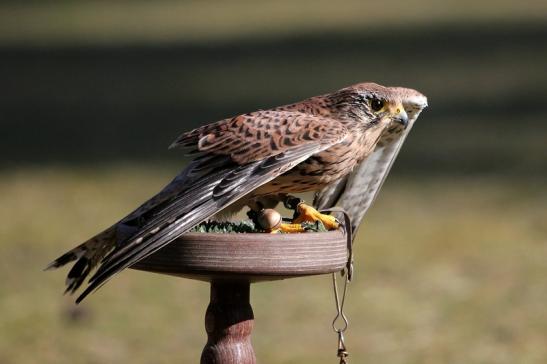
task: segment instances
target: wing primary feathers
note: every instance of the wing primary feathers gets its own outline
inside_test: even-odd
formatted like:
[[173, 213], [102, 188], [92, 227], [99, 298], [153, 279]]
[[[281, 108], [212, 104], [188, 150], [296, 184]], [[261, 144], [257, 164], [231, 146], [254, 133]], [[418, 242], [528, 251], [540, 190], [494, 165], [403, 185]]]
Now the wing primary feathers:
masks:
[[89, 294], [106, 282], [111, 276], [153, 253], [172, 241], [197, 224], [211, 217], [217, 212], [261, 185], [269, 181], [293, 167], [314, 153], [324, 150], [332, 145], [332, 143], [315, 143], [294, 147], [280, 155], [273, 156], [260, 161], [252, 162], [234, 169], [231, 165], [219, 170], [212, 171], [204, 177], [199, 179], [191, 186], [174, 198], [159, 206], [157, 214], [152, 216], [148, 223], [139, 232], [126, 241], [124, 245], [111, 252], [91, 279], [89, 285], [75, 302], [80, 303]]
[[259, 111], [210, 124], [183, 134], [172, 145], [190, 149], [194, 156], [190, 164], [161, 191], [134, 211], [108, 229], [50, 263], [46, 269], [52, 269], [76, 260], [67, 277], [67, 292], [72, 293], [81, 286], [85, 278], [99, 265], [96, 271], [89, 281], [89, 285], [79, 298], [77, 302], [102, 285], [114, 274], [161, 248], [197, 224], [209, 218], [230, 204], [292, 168], [314, 154], [318, 153], [343, 140], [349, 133], [344, 123], [330, 118], [288, 110]]

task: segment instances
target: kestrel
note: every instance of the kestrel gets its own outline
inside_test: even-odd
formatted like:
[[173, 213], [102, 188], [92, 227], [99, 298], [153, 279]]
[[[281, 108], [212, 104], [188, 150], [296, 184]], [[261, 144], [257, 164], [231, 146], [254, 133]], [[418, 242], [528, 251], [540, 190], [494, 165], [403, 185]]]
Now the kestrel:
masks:
[[[79, 302], [115, 274], [153, 253], [200, 223], [217, 215], [233, 214], [248, 205], [253, 212], [272, 207], [281, 201], [286, 203], [292, 198], [291, 194], [312, 191], [316, 192], [315, 207], [323, 208], [339, 205], [350, 214], [354, 231], [376, 196], [410, 128], [427, 103], [427, 98], [415, 90], [398, 87], [386, 87], [372, 83], [360, 83], [329, 94], [312, 97], [300, 102], [267, 110], [260, 110], [215, 122], [184, 133], [170, 147], [185, 148], [194, 158], [180, 174], [160, 192], [114, 225], [53, 261], [47, 268], [56, 268], [76, 260], [66, 279], [66, 292], [74, 293], [93, 269], [98, 268], [84, 291], [78, 298]], [[300, 212], [296, 222], [320, 219], [330, 228], [338, 226], [331, 216], [321, 214], [309, 206], [301, 204], [294, 207]]]

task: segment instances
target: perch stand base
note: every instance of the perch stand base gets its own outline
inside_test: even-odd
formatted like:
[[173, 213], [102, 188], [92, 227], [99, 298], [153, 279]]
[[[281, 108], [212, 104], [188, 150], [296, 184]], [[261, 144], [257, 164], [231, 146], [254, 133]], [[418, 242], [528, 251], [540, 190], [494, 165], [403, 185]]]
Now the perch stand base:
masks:
[[253, 312], [249, 302], [250, 290], [250, 283], [264, 281], [338, 272], [347, 265], [347, 239], [340, 230], [327, 232], [294, 234], [224, 234], [196, 233], [186, 234], [145, 259], [131, 267], [135, 269], [211, 282], [211, 298], [206, 312], [205, 323], [208, 339], [201, 356], [201, 364], [253, 364], [257, 362], [251, 343], [251, 333], [254, 322]]

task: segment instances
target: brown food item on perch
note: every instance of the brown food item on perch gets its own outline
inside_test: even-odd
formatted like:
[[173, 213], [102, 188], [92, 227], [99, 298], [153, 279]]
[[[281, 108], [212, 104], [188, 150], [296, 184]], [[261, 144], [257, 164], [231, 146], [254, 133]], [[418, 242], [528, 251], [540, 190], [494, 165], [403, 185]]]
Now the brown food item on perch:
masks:
[[272, 230], [276, 229], [280, 226], [283, 221], [280, 213], [279, 213], [273, 209], [264, 209], [258, 214], [257, 221], [262, 228], [266, 230]]

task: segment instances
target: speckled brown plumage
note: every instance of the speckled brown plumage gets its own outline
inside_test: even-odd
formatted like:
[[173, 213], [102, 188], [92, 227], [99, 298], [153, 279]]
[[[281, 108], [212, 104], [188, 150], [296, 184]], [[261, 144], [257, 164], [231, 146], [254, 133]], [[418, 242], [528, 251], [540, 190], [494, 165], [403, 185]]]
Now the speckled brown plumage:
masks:
[[[266, 202], [275, 204], [279, 197], [291, 193], [318, 191], [317, 205], [324, 207], [339, 203], [348, 205], [349, 197], [358, 193], [355, 187], [364, 176], [369, 179], [379, 169], [385, 175], [407, 131], [407, 124], [412, 124], [426, 103], [425, 97], [416, 91], [403, 88], [389, 88], [371, 83], [362, 83], [325, 95], [313, 97], [301, 102], [266, 110], [261, 110], [212, 123], [182, 134], [170, 147], [186, 148], [195, 158], [164, 190], [109, 229], [69, 252], [52, 263], [49, 267], [58, 267], [78, 258], [67, 279], [68, 291], [75, 291], [94, 267], [99, 263], [99, 268], [79, 300], [103, 283], [114, 274], [161, 248], [197, 224], [222, 211], [237, 210], [246, 205], [256, 208]], [[373, 199], [385, 176], [369, 180], [370, 187], [362, 186], [366, 196], [372, 196], [363, 206]], [[374, 166], [368, 165], [367, 159], [379, 151], [387, 152], [373, 158]]]

